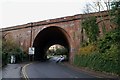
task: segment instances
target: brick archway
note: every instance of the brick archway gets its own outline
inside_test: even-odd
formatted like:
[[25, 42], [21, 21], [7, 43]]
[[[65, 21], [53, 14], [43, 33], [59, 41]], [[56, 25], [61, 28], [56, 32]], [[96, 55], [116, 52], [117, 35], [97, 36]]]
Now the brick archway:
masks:
[[[46, 60], [47, 57], [45, 52], [46, 52], [47, 49], [51, 46], [55, 44], [59, 44], [65, 47], [68, 51], [68, 53], [70, 53], [71, 48], [70, 45], [70, 36], [68, 34], [63, 28], [55, 26], [51, 26], [43, 29], [39, 32], [34, 40], [33, 45], [34, 48], [35, 46], [35, 58], [34, 56], [35, 60]], [[69, 54], [68, 55], [68, 60], [69, 58]]]

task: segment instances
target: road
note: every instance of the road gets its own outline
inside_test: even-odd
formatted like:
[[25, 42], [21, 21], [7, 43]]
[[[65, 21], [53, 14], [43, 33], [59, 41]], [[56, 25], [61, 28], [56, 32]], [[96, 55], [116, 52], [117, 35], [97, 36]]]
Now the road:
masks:
[[34, 62], [24, 67], [24, 71], [25, 75], [27, 75], [28, 78], [95, 78], [95, 77], [91, 75], [81, 71], [78, 71], [74, 69], [58, 63], [47, 61], [49, 62]]

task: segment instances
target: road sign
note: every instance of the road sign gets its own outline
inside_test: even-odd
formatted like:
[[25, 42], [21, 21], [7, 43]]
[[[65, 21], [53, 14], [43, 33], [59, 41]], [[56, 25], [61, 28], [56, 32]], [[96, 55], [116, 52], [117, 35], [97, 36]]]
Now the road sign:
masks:
[[35, 48], [33, 47], [29, 47], [29, 53], [30, 55], [34, 55]]

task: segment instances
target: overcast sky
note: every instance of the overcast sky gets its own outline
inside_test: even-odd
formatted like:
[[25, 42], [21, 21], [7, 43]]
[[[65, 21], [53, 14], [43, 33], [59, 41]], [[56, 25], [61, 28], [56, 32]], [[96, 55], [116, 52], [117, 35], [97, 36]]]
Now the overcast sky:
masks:
[[0, 28], [2, 28], [14, 26], [24, 24], [31, 22], [41, 21], [44, 20], [57, 18], [66, 16], [70, 16], [83, 13], [84, 5], [85, 7], [86, 2], [89, 3], [87, 2], [96, 1], [94, 0], [0, 0]]

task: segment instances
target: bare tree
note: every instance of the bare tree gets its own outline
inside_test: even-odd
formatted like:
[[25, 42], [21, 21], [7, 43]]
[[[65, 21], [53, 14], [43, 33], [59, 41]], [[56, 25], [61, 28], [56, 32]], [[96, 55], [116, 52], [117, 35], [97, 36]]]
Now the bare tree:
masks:
[[98, 12], [108, 10], [112, 9], [110, 7], [112, 0], [97, 0], [97, 1], [89, 3], [86, 3], [85, 7], [84, 12]]
[[[101, 27], [105, 26], [104, 17], [101, 13], [101, 11], [106, 11], [106, 12], [108, 16], [109, 17], [107, 17], [109, 21], [110, 19], [110, 17], [109, 12], [111, 8], [111, 2], [114, 0], [98, 0], [94, 2], [88, 3], [85, 5], [84, 14], [90, 13], [93, 12], [98, 12], [100, 21], [102, 21], [102, 25], [104, 25]], [[110, 24], [111, 29], [112, 27], [112, 25]], [[105, 27], [103, 28], [105, 29]], [[85, 18], [85, 17], [84, 16], [84, 18]], [[106, 31], [107, 30], [105, 30], [105, 31]]]
[[92, 4], [87, 3], [84, 8], [84, 13], [87, 14], [91, 12], [92, 10], [90, 6]]

